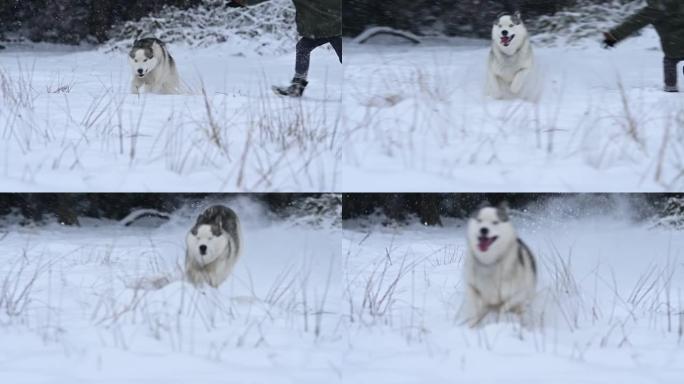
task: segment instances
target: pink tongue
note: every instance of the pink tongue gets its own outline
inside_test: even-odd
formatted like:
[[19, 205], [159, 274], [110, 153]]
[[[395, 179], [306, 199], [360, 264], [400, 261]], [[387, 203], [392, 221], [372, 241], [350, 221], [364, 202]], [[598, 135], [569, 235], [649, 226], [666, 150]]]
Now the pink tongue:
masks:
[[501, 43], [505, 45], [509, 44], [510, 40], [510, 38], [506, 36], [505, 37], [501, 37]]
[[478, 247], [482, 252], [486, 252], [491, 245], [493, 241], [493, 239], [483, 238], [485, 239], [480, 239], [479, 244], [478, 242]]

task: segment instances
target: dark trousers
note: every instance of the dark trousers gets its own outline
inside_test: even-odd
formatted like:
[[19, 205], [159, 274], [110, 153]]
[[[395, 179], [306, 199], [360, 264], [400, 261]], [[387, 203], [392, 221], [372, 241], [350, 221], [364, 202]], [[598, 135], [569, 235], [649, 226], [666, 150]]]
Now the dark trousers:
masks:
[[318, 47], [329, 43], [335, 51], [341, 63], [342, 63], [342, 37], [322, 38], [316, 38], [316, 39], [304, 37], [297, 43], [296, 50], [296, 55], [295, 78], [306, 79], [310, 64], [310, 55], [313, 50]]
[[684, 58], [678, 58], [664, 57], [664, 72], [665, 84], [668, 86], [677, 86], [677, 76], [678, 78], [677, 70], [677, 66], [679, 62], [684, 61]]

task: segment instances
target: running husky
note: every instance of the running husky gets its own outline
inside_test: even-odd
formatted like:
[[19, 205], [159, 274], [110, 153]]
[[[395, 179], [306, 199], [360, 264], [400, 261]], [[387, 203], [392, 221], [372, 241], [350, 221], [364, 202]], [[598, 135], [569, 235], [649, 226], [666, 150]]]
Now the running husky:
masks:
[[238, 217], [233, 210], [224, 206], [218, 205], [206, 209], [197, 219], [196, 223], [186, 237], [187, 248], [185, 262], [185, 270], [186, 278], [197, 287], [201, 287], [205, 282], [215, 289], [227, 279], [241, 254], [243, 245], [242, 241], [241, 228]]
[[484, 202], [480, 209], [475, 212], [468, 222], [467, 235], [469, 253], [464, 266], [466, 287], [466, 297], [460, 314], [470, 327], [475, 327], [492, 311], [502, 314], [508, 312], [514, 312], [522, 315], [528, 305], [534, 297], [537, 277], [536, 262], [529, 248], [517, 236], [515, 229], [510, 221], [506, 204], [504, 203], [498, 207], [493, 207]]
[[164, 94], [175, 94], [179, 93], [180, 81], [175, 62], [162, 41], [155, 38], [144, 38], [135, 41], [133, 46], [129, 54], [129, 62], [133, 72], [133, 76], [131, 89], [133, 94], [139, 94], [142, 87], [144, 86], [146, 92]]
[[516, 12], [512, 15], [506, 14], [499, 17], [495, 22], [492, 29], [492, 46], [489, 57], [488, 64], [487, 93], [496, 99], [509, 98], [522, 98], [531, 99], [535, 98], [534, 91], [531, 87], [532, 78], [535, 62], [532, 48], [527, 30], [521, 19], [520, 13]]

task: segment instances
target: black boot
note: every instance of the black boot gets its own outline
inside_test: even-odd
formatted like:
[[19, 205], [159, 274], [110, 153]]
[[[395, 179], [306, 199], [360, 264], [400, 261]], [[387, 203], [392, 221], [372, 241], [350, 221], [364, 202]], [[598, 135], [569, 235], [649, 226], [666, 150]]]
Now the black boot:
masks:
[[664, 92], [678, 92], [677, 81], [677, 65], [680, 60], [676, 58], [672, 58], [664, 57], [664, 73], [665, 83]]
[[301, 97], [308, 83], [306, 80], [299, 78], [293, 78], [291, 84], [287, 87], [282, 87], [274, 86], [273, 91], [278, 95], [282, 96], [297, 97]]

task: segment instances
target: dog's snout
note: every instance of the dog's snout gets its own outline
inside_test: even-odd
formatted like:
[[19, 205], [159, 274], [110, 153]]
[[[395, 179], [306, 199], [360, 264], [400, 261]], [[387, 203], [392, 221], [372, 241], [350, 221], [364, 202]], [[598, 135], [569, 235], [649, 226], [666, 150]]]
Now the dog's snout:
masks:
[[207, 246], [205, 245], [201, 245], [200, 244], [199, 249], [201, 255], [205, 255], [207, 250]]
[[509, 32], [506, 30], [504, 30], [501, 32], [502, 36], [508, 36]]
[[489, 232], [489, 229], [485, 227], [484, 227], [480, 229], [480, 232], [482, 236], [487, 236]]
[[139, 68], [137, 72], [141, 75], [145, 72], [144, 71], [142, 68], [140, 70]]

